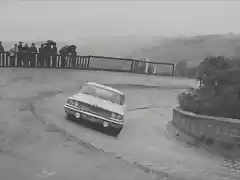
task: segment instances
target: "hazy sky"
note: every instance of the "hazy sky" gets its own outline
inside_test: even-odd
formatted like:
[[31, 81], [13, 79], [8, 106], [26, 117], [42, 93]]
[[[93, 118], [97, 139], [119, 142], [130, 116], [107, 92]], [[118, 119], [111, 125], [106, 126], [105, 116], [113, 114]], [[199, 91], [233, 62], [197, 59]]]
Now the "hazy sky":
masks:
[[162, 1], [87, 1], [37, 1], [0, 0], [0, 40], [43, 40], [47, 39], [64, 40], [68, 40], [84, 36], [93, 36], [106, 35], [117, 36], [131, 34], [153, 36], [165, 36], [183, 34], [190, 35], [188, 34], [225, 33], [231, 32], [236, 33], [240, 33], [240, 1]]

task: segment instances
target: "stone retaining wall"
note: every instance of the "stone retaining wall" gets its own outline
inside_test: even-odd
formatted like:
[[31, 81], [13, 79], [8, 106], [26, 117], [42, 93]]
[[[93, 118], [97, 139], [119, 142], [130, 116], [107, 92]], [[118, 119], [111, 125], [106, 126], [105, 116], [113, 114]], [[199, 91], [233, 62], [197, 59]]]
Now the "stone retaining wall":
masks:
[[173, 109], [173, 119], [172, 121], [173, 125], [181, 131], [189, 135], [199, 139], [211, 141], [213, 143], [216, 141], [218, 141], [229, 144], [235, 145], [240, 144], [240, 120], [236, 119], [225, 118], [209, 116], [201, 115], [189, 112], [183, 110], [179, 107], [177, 107]]

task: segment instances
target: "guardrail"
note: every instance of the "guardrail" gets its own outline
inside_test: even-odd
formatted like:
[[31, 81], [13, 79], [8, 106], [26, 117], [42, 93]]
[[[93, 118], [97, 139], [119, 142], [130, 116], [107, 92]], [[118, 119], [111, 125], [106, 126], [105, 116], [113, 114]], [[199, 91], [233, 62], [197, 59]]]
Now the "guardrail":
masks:
[[[48, 55], [36, 53], [32, 54], [28, 53], [17, 54], [11, 58], [9, 52], [5, 52], [0, 54], [0, 67], [12, 67], [35, 68], [60, 68], [65, 69], [100, 70], [107, 71], [124, 72], [146, 74], [158, 75], [173, 76], [174, 74], [174, 64], [170, 63], [156, 62], [148, 62], [141, 60], [122, 58], [109, 57], [99, 56], [74, 56], [70, 55], [64, 56], [59, 54], [55, 55]], [[145, 68], [148, 66], [148, 69]]]

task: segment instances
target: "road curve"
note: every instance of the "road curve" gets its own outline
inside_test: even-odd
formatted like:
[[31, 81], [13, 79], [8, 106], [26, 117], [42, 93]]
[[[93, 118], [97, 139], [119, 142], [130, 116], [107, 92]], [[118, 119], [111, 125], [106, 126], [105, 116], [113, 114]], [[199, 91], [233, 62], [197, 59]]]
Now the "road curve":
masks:
[[[86, 146], [90, 144], [103, 151], [111, 153], [120, 158], [125, 159], [144, 171], [148, 171], [158, 174], [167, 174], [177, 179], [202, 180], [208, 179], [217, 180], [222, 178], [234, 180], [240, 177], [237, 172], [229, 172], [228, 168], [222, 166], [223, 159], [213, 155], [203, 149], [192, 146], [195, 140], [181, 134], [178, 141], [174, 135], [174, 130], [169, 123], [172, 117], [172, 108], [176, 106], [177, 102], [177, 94], [186, 88], [195, 85], [194, 80], [169, 77], [162, 77], [117, 73], [96, 72], [59, 70], [54, 71], [50, 70], [27, 70], [23, 73], [17, 70], [8, 78], [15, 79], [10, 85], [7, 80], [0, 82], [1, 90], [1, 96], [5, 99], [19, 98], [27, 100], [31, 106], [34, 116], [57, 125], [69, 133], [82, 140], [82, 145]], [[119, 89], [125, 93], [128, 107], [128, 111], [125, 117], [125, 126], [118, 138], [111, 137], [103, 133], [77, 123], [68, 121], [65, 118], [63, 107], [67, 97], [77, 92], [79, 88], [85, 81], [93, 81], [104, 84], [110, 85]], [[180, 141], [181, 139], [190, 142], [187, 144]], [[21, 82], [22, 87], [16, 86]], [[11, 91], [6, 87], [11, 86]], [[13, 88], [18, 87], [18, 89]]]

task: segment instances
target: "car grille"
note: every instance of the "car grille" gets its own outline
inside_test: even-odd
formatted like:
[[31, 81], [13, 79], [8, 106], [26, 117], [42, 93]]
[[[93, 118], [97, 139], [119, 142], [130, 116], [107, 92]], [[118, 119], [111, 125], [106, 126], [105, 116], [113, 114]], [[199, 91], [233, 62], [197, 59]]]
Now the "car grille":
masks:
[[78, 107], [83, 110], [86, 111], [91, 112], [98, 115], [106, 117], [108, 117], [112, 114], [110, 114], [111, 112], [107, 110], [103, 109], [99, 107], [97, 107], [84, 103], [80, 102]]

